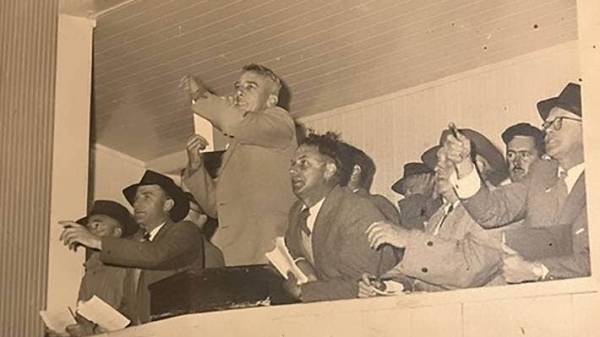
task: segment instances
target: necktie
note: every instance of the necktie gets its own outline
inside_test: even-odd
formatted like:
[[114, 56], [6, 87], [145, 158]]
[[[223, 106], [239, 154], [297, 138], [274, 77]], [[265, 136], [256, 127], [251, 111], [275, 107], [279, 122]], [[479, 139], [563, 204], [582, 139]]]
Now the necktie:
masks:
[[439, 231], [451, 212], [452, 212], [454, 208], [454, 204], [450, 204], [449, 206], [445, 207], [444, 215], [442, 217], [435, 228], [434, 233], [434, 235], [437, 235]]
[[307, 236], [311, 235], [311, 231], [308, 227], [307, 224], [307, 220], [310, 215], [310, 212], [308, 208], [304, 208], [299, 215], [298, 221], [298, 225], [302, 232], [304, 232]]
[[565, 201], [567, 197], [568, 193], [568, 188], [566, 183], [565, 180], [567, 176], [567, 172], [563, 170], [559, 170], [559, 179], [557, 179], [556, 184], [556, 193], [558, 201], [558, 205], [560, 209], [561, 208]]

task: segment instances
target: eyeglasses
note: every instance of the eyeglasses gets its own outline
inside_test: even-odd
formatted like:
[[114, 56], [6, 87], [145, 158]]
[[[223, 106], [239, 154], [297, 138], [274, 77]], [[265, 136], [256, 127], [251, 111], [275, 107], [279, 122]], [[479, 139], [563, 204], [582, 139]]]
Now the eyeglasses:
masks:
[[570, 120], [580, 122], [582, 122], [582, 119], [578, 118], [574, 118], [565, 116], [560, 116], [551, 120], [543, 122], [541, 126], [544, 132], [551, 127], [556, 131], [557, 131], [561, 130], [563, 122], [563, 120]]

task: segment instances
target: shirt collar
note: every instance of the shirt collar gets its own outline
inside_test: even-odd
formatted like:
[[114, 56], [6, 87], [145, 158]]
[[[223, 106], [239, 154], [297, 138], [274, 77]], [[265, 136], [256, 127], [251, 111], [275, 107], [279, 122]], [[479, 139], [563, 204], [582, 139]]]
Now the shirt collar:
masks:
[[166, 223], [166, 221], [160, 225], [156, 227], [149, 233], [149, 237], [148, 241], [153, 241], [153, 240], [160, 230]]
[[579, 164], [574, 166], [567, 170], [564, 170], [563, 168], [559, 166], [557, 174], [559, 178], [565, 174], [566, 172], [566, 176], [564, 178], [565, 183], [567, 187], [568, 192], [570, 192], [575, 184], [577, 180], [584, 170], [584, 164], [583, 162]]

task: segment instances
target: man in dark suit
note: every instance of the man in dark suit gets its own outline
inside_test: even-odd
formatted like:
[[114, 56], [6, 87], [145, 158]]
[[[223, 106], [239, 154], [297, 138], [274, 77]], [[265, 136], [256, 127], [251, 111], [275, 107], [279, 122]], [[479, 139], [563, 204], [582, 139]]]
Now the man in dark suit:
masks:
[[334, 134], [328, 133], [324, 135], [310, 134], [298, 148], [293, 158], [290, 173], [293, 190], [298, 199], [289, 212], [289, 225], [285, 238], [285, 242], [299, 267], [309, 274], [309, 282], [298, 286], [295, 279], [291, 274], [286, 285], [290, 294], [304, 302], [350, 298], [355, 298], [358, 292], [357, 281], [364, 270], [376, 275], [392, 266], [395, 261], [393, 251], [386, 249], [378, 251], [370, 249], [365, 232], [368, 225], [375, 221], [384, 220], [385, 216], [372, 202], [339, 185], [341, 163], [339, 151], [339, 142]]
[[123, 193], [134, 209], [134, 218], [144, 230], [137, 235], [133, 240], [113, 237], [101, 237], [90, 232], [86, 227], [69, 222], [61, 235], [61, 240], [70, 247], [75, 247], [79, 244], [100, 251], [100, 260], [106, 264], [139, 269], [132, 278], [132, 283], [129, 287], [135, 299], [135, 309], [131, 319], [134, 324], [150, 321], [150, 294], [147, 286], [171, 275], [178, 271], [195, 266], [201, 268], [203, 261], [203, 240], [202, 235], [196, 225], [188, 221], [180, 221], [188, 214], [189, 204], [186, 194], [169, 178], [156, 172], [147, 170], [139, 183], [124, 188]]
[[477, 222], [485, 228], [498, 227], [524, 218], [523, 228], [506, 232], [506, 245], [510, 254], [504, 260], [504, 277], [509, 282], [514, 283], [547, 279], [580, 277], [590, 275], [589, 245], [587, 229], [586, 201], [582, 136], [582, 118], [580, 86], [570, 82], [558, 96], [538, 102], [537, 107], [542, 120], [545, 133], [546, 153], [553, 160], [543, 160], [531, 166], [529, 175], [525, 180], [507, 185], [492, 191], [480, 182], [477, 172], [468, 157], [470, 145], [462, 134], [448, 137], [443, 149], [451, 165], [456, 171], [455, 188], [465, 207]]
[[287, 111], [277, 105], [281, 83], [279, 78], [268, 68], [258, 65], [244, 66], [240, 79], [235, 84], [235, 96], [226, 99], [207, 93], [203, 95], [199, 85], [188, 76], [181, 81], [193, 97], [191, 108], [195, 113], [207, 119], [229, 139], [229, 146], [224, 154], [217, 180], [212, 179], [205, 168], [199, 152], [208, 142], [196, 134], [187, 144], [188, 163], [184, 177], [184, 182], [208, 216], [218, 219], [218, 226], [211, 240], [223, 252], [226, 265], [231, 266], [263, 263], [267, 261], [265, 253], [272, 249], [275, 237], [284, 235], [286, 229], [287, 213], [294, 200], [288, 176], [289, 162], [297, 145], [294, 122]]

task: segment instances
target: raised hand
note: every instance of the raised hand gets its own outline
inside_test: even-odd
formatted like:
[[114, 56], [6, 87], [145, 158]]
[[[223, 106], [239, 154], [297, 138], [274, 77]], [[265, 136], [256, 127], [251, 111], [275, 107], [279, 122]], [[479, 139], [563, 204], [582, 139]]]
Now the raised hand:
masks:
[[195, 171], [200, 168], [203, 164], [202, 150], [204, 150], [209, 144], [207, 140], [203, 137], [199, 135], [195, 134], [189, 138], [186, 145], [186, 149], [188, 160], [188, 169], [191, 172]]
[[67, 247], [72, 250], [76, 250], [76, 249], [79, 244], [87, 247], [93, 249], [101, 249], [101, 239], [97, 236], [91, 233], [86, 227], [76, 223], [72, 221], [58, 221], [64, 228], [59, 238], [63, 243]]
[[449, 132], [446, 138], [443, 142], [442, 147], [438, 153], [438, 158], [443, 157], [454, 165], [459, 178], [464, 177], [472, 171], [474, 167], [471, 157], [471, 141], [459, 131], [455, 131], [453, 132]]

